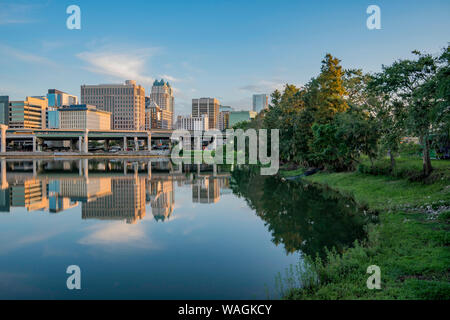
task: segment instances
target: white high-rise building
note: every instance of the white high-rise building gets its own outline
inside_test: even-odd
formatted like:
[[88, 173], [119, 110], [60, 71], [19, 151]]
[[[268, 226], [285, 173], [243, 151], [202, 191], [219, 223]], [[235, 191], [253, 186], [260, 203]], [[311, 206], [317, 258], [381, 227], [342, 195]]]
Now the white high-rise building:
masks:
[[200, 131], [205, 131], [209, 129], [209, 123], [208, 125], [209, 120], [207, 114], [203, 114], [199, 117], [185, 116], [178, 116], [177, 119], [177, 129], [181, 130]]

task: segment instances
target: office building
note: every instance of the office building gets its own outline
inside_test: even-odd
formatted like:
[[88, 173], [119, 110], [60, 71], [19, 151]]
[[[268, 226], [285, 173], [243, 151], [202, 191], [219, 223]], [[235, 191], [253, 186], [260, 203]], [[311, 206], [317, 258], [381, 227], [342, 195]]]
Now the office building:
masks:
[[59, 110], [55, 107], [50, 107], [47, 109], [46, 116], [46, 128], [49, 129], [56, 129], [60, 128]]
[[234, 111], [230, 113], [229, 118], [229, 127], [231, 128], [236, 124], [240, 122], [249, 121], [257, 116], [257, 112], [251, 111]]
[[164, 114], [166, 119], [168, 119], [168, 123], [164, 126], [172, 130], [174, 123], [174, 101], [173, 90], [169, 83], [161, 79], [160, 81], [156, 80], [154, 81], [148, 103], [155, 103], [161, 110]]
[[128, 80], [123, 84], [81, 85], [81, 104], [95, 105], [100, 110], [106, 111], [111, 113], [111, 129], [118, 130], [145, 130], [145, 89], [132, 80]]
[[45, 129], [46, 125], [46, 113], [48, 105], [48, 101], [46, 97], [26, 97], [26, 100], [22, 101], [10, 101], [9, 120], [8, 118], [10, 128], [23, 129]]
[[9, 96], [0, 96], [0, 124], [8, 125], [9, 121]]
[[261, 110], [269, 108], [268, 107], [268, 95], [266, 94], [254, 94], [253, 97], [253, 111], [258, 113], [262, 111]]
[[152, 101], [147, 107], [146, 105], [145, 114], [145, 130], [156, 129], [172, 129], [173, 113], [169, 111], [163, 109], [159, 107], [159, 106], [156, 102]]
[[218, 121], [218, 126], [219, 130], [223, 131], [229, 128], [229, 120], [230, 112], [219, 112]]
[[205, 113], [199, 117], [185, 116], [178, 116], [177, 119], [177, 129], [181, 130], [198, 131], [205, 131], [209, 129], [208, 121], [208, 117]]
[[201, 115], [206, 114], [208, 117], [208, 123], [209, 129], [218, 129], [218, 125], [219, 107], [220, 104], [218, 99], [212, 98], [201, 98], [199, 99], [192, 99], [192, 117], [201, 117]]
[[78, 129], [101, 130], [110, 130], [111, 118], [111, 113], [106, 111], [98, 110], [95, 106], [83, 105], [72, 105], [68, 107], [64, 107], [57, 110], [59, 117], [59, 129]]
[[60, 107], [65, 106], [74, 105], [78, 104], [78, 97], [74, 95], [69, 94], [56, 89], [49, 89], [47, 94], [48, 104], [49, 107]]

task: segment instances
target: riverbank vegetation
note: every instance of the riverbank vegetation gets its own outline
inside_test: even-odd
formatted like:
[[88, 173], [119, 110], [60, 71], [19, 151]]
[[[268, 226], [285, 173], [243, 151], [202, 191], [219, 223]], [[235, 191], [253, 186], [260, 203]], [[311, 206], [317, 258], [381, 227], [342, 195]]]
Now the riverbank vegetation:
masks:
[[[305, 178], [309, 181], [321, 184], [348, 194], [352, 194], [357, 203], [363, 203], [373, 210], [379, 212], [378, 223], [368, 225], [367, 240], [358, 241], [352, 246], [340, 253], [330, 247], [326, 258], [307, 255], [300, 269], [298, 265], [277, 277], [280, 284], [280, 294], [286, 299], [450, 299], [450, 251], [448, 247], [450, 243], [450, 192], [447, 180], [437, 180], [430, 184], [409, 181], [403, 178], [381, 175], [370, 175], [357, 172], [342, 172], [340, 173], [321, 173]], [[381, 290], [369, 290], [365, 284], [369, 275], [365, 271], [369, 265], [378, 265], [381, 270]], [[450, 171], [447, 166], [446, 175]]]
[[[356, 69], [343, 69], [338, 59], [329, 54], [325, 55], [319, 75], [300, 88], [287, 83], [282, 92], [276, 90], [271, 96], [271, 105], [253, 120], [239, 125], [241, 129], [251, 128], [280, 129], [280, 179], [286, 183], [312, 169], [320, 169], [321, 173], [301, 178], [310, 183], [316, 183], [346, 195], [351, 194], [358, 206], [367, 206], [368, 210], [378, 212], [378, 223], [368, 223], [366, 238], [357, 240], [346, 248], [327, 247], [325, 255], [304, 253], [301, 264], [289, 268], [277, 278], [281, 296], [287, 299], [450, 299], [450, 253], [449, 247], [450, 215], [450, 166], [449, 162], [450, 132], [450, 47], [446, 46], [439, 55], [434, 55], [413, 51], [411, 59], [402, 59], [385, 66], [378, 73], [368, 74]], [[366, 285], [367, 269], [371, 264], [381, 267], [382, 290], [369, 290]]]

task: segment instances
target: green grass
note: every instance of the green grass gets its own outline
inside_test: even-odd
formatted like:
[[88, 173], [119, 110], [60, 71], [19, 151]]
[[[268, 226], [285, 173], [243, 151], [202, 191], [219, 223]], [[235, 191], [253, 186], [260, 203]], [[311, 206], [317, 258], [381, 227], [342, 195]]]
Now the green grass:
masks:
[[406, 205], [413, 206], [420, 206], [427, 205], [438, 202], [444, 198], [448, 200], [450, 190], [444, 190], [449, 181], [440, 180], [432, 184], [424, 184], [420, 182], [411, 182], [407, 180], [388, 176], [362, 174], [357, 172], [350, 173], [321, 173], [308, 177], [309, 180], [329, 185], [340, 190], [352, 193], [357, 202], [366, 204], [373, 209], [385, 210], [395, 208]]
[[[368, 225], [368, 240], [363, 243], [356, 243], [354, 247], [347, 249], [341, 254], [331, 251], [324, 260], [307, 257], [309, 274], [314, 274], [318, 281], [305, 278], [305, 271], [288, 272], [282, 281], [286, 284], [294, 283], [293, 278], [302, 278], [303, 287], [288, 285], [283, 293], [285, 299], [450, 299], [450, 215], [448, 211], [441, 213], [435, 218], [424, 210], [427, 206], [437, 207], [450, 205], [450, 181], [446, 179], [439, 179], [429, 184], [388, 176], [363, 174], [356, 172], [349, 173], [321, 173], [305, 178], [310, 181], [326, 184], [345, 193], [351, 193], [357, 202], [365, 204], [379, 212], [379, 223]], [[369, 265], [378, 265], [381, 269], [381, 290], [369, 290], [365, 284], [369, 275], [366, 271]], [[437, 161], [432, 164], [446, 173], [449, 169], [449, 162]], [[407, 160], [398, 161], [399, 165], [411, 168], [418, 166], [418, 161]]]

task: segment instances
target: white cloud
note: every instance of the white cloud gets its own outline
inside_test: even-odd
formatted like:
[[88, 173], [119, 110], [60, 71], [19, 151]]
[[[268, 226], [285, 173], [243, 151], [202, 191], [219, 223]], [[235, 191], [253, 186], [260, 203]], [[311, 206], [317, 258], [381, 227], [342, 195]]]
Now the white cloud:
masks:
[[91, 52], [81, 52], [76, 56], [87, 63], [86, 69], [92, 72], [112, 76], [124, 80], [135, 80], [145, 85], [151, 85], [154, 79], [144, 73], [148, 63], [148, 61], [155, 53], [158, 50], [154, 48], [148, 48], [131, 51], [121, 52], [106, 50]]
[[157, 247], [148, 237], [145, 229], [142, 223], [138, 224], [127, 224], [122, 221], [118, 222], [101, 223], [88, 228], [93, 231], [85, 237], [79, 240], [79, 243], [85, 245], [98, 245], [105, 246], [126, 245], [136, 247], [157, 249]]

